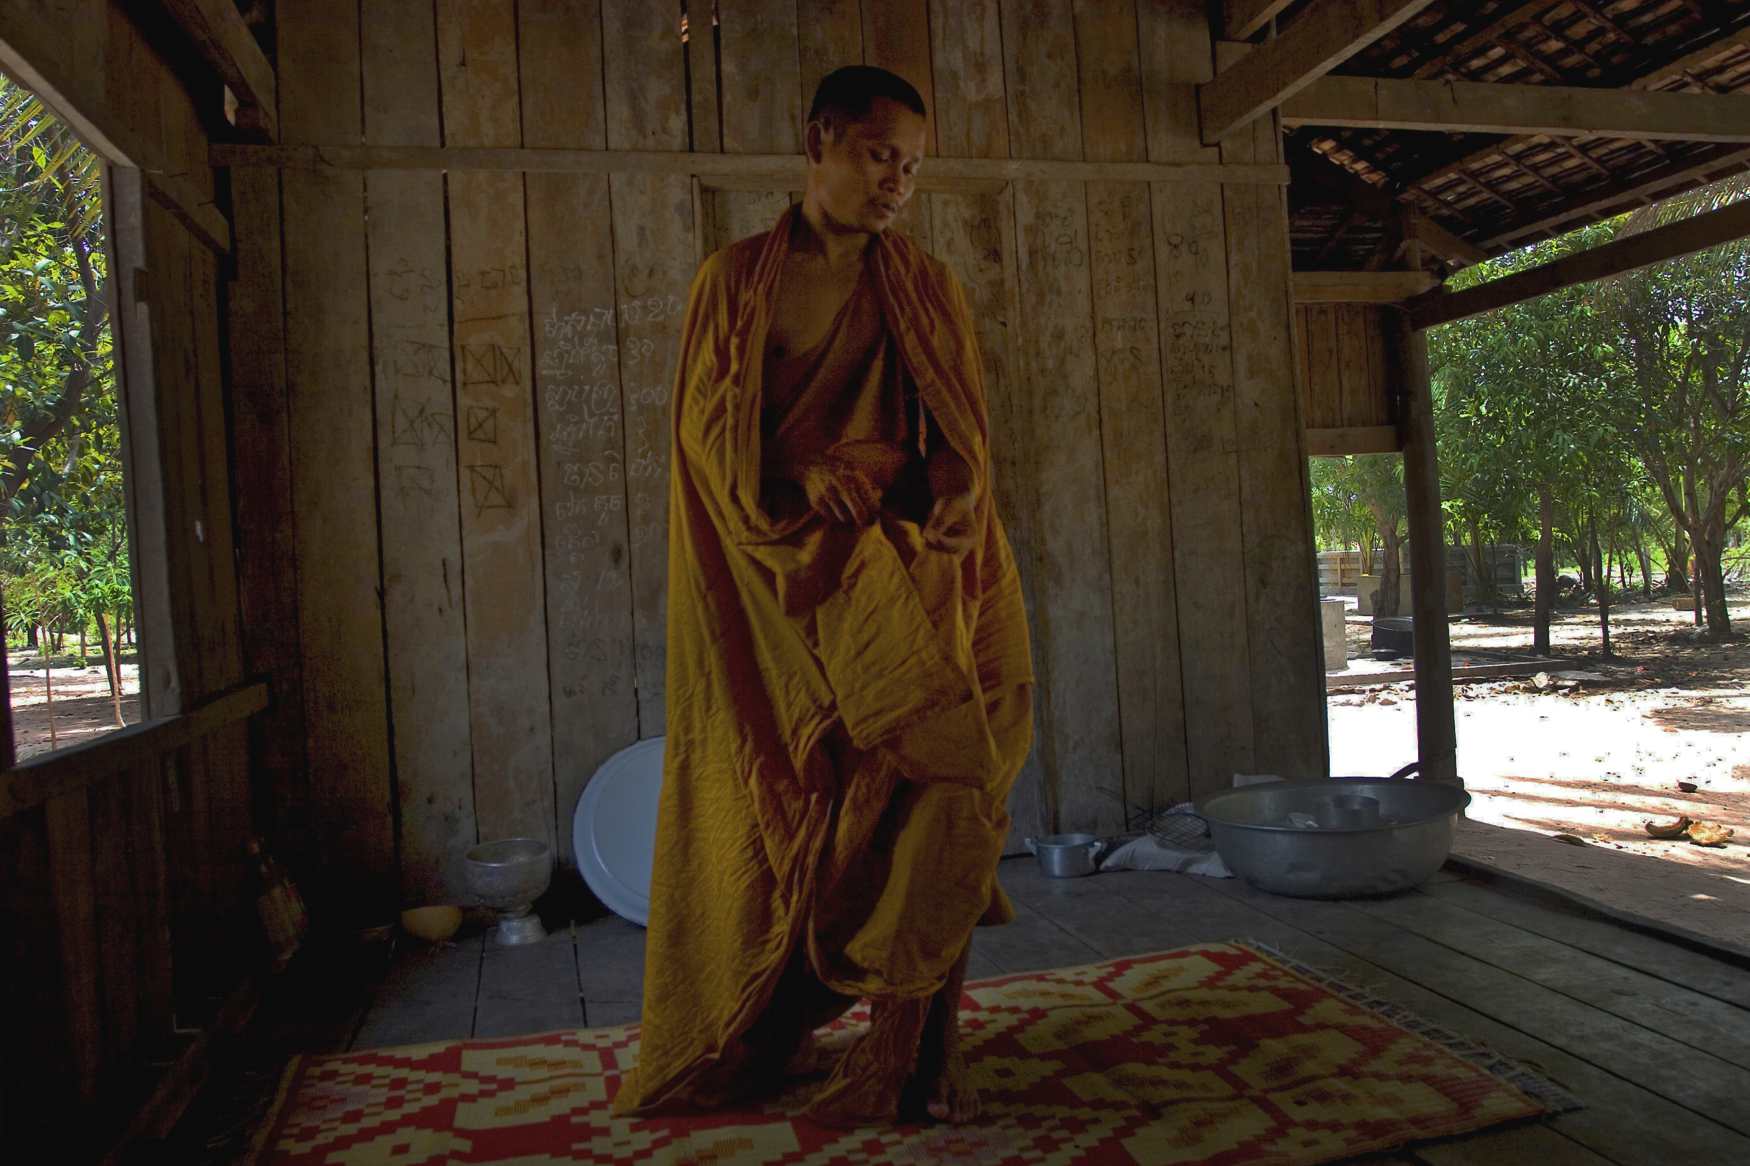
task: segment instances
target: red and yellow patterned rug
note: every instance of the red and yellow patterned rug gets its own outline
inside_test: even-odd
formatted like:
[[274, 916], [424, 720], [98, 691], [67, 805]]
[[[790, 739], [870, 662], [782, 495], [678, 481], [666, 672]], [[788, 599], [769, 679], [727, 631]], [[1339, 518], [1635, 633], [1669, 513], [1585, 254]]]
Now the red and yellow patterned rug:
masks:
[[[807, 1083], [759, 1111], [665, 1120], [620, 1120], [607, 1107], [639, 1045], [637, 1026], [421, 1045], [305, 1059], [288, 1070], [281, 1101], [259, 1145], [258, 1161], [279, 1166], [346, 1164], [551, 1163], [832, 1166], [971, 1164], [985, 1166], [1053, 1166], [1188, 1163], [1318, 1163], [1535, 1116], [1572, 1105], [1554, 1087], [1519, 1068], [1254, 945], [1226, 942], [969, 985], [962, 1021], [969, 1067], [982, 1094], [983, 1116], [967, 1127], [902, 1126], [838, 1132], [792, 1118], [807, 1096]], [[828, 1049], [847, 1043], [867, 1014], [854, 1013], [822, 1040]]]

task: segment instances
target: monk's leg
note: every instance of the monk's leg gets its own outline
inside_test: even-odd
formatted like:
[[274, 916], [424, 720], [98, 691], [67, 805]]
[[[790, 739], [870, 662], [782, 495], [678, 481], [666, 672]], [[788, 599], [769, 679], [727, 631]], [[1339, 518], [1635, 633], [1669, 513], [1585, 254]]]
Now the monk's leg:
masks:
[[850, 1045], [830, 1076], [804, 1110], [804, 1116], [822, 1124], [845, 1127], [893, 1121], [899, 1115], [906, 1088], [914, 1072], [920, 1044], [929, 1018], [933, 997], [914, 998], [878, 998], [872, 1002], [870, 1027]]
[[926, 1114], [940, 1122], [965, 1123], [977, 1118], [978, 1096], [969, 1078], [960, 1046], [958, 1016], [970, 950], [969, 944], [955, 963], [942, 990], [928, 998], [874, 1000], [869, 1030], [854, 1042], [804, 1112], [809, 1118], [827, 1125], [848, 1126], [899, 1119], [920, 1119]]
[[799, 945], [774, 989], [765, 1010], [741, 1039], [745, 1050], [736, 1070], [743, 1098], [769, 1096], [783, 1089], [790, 1078], [812, 1075], [819, 1067], [813, 1036], [815, 1029], [839, 1017], [856, 1001], [834, 992], [819, 982], [810, 965], [804, 948]]
[[970, 952], [970, 943], [953, 966], [944, 987], [932, 998], [929, 1016], [919, 1050], [916, 1073], [908, 1089], [908, 1109], [919, 1106], [937, 1121], [959, 1124], [975, 1120], [979, 1110], [979, 1099], [967, 1070], [960, 1042], [959, 1013]]

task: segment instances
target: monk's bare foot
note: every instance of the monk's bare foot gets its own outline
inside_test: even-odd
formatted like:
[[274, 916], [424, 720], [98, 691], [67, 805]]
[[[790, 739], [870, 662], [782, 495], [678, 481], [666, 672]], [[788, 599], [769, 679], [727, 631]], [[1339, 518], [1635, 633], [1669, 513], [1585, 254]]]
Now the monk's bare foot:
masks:
[[822, 1054], [814, 1034], [810, 1032], [804, 1034], [785, 1066], [784, 1073], [787, 1077], [806, 1077], [814, 1075], [820, 1071], [822, 1066]]
[[868, 1029], [854, 1040], [803, 1111], [803, 1116], [822, 1125], [847, 1127], [889, 1122], [901, 1113], [903, 1095], [914, 1078], [911, 1072], [929, 1012], [929, 1000], [876, 1000]]
[[919, 1048], [916, 1070], [908, 1090], [910, 1096], [924, 1100], [924, 1110], [935, 1121], [963, 1125], [976, 1119], [980, 1108], [978, 1093], [972, 1083], [961, 1052], [959, 1029], [959, 1011], [968, 955], [964, 953], [951, 972], [943, 988], [931, 1002], [929, 1015]]
[[943, 1064], [933, 1086], [931, 1098], [926, 1111], [937, 1121], [952, 1124], [965, 1124], [976, 1120], [980, 1110], [979, 1096], [972, 1084], [962, 1056], [955, 1052]]

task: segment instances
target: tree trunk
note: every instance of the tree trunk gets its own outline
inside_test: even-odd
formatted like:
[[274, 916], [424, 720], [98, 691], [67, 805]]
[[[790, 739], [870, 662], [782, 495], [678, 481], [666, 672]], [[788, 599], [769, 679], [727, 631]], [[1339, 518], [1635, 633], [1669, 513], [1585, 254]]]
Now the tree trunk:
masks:
[[1602, 556], [1596, 520], [1590, 522], [1590, 554], [1597, 584], [1597, 596], [1603, 656], [1608, 660], [1612, 655], [1610, 641], [1609, 616], [1610, 594], [1610, 565]]
[[1702, 616], [1705, 607], [1706, 638], [1713, 641], [1729, 640], [1731, 633], [1728, 607], [1726, 601], [1722, 566], [1723, 538], [1716, 539], [1711, 531], [1706, 535], [1694, 539], [1694, 551], [1698, 617]]
[[1644, 537], [1637, 532], [1636, 549], [1642, 580], [1643, 598], [1651, 599], [1650, 560]]
[[45, 625], [42, 629], [42, 635], [40, 640], [42, 660], [45, 672], [45, 709], [48, 726], [50, 747], [51, 751], [57, 748], [57, 736], [54, 717], [53, 702], [52, 664], [49, 656], [51, 639], [49, 628]]
[[[1688, 512], [1696, 521], [1690, 524], [1688, 532], [1692, 546], [1691, 558], [1692, 576], [1696, 601], [1693, 614], [1693, 624], [1697, 627], [1703, 626], [1705, 612], [1714, 580], [1701, 569], [1701, 561], [1706, 551], [1703, 545], [1707, 540], [1707, 532], [1702, 525], [1702, 515], [1693, 472], [1686, 471], [1683, 476], [1683, 500]], [[1718, 562], [1718, 551], [1714, 550], [1714, 562]]]
[[1492, 604], [1498, 596], [1492, 570], [1492, 565], [1486, 558], [1483, 547], [1480, 524], [1473, 520], [1469, 525], [1471, 548], [1471, 554], [1478, 598]]
[[78, 639], [78, 654], [81, 668], [85, 667], [87, 662], [88, 648], [86, 630], [84, 626], [81, 626]]
[[1387, 531], [1383, 526], [1380, 531], [1384, 555], [1378, 594], [1374, 608], [1374, 617], [1392, 617], [1398, 615], [1401, 586], [1400, 551], [1401, 541], [1395, 528]]
[[106, 663], [106, 669], [114, 713], [116, 727], [121, 728], [125, 725], [122, 709], [121, 684], [119, 668], [118, 649], [104, 613], [99, 609], [96, 616]]
[[1669, 592], [1677, 594], [1687, 594], [1690, 590], [1687, 562], [1689, 557], [1688, 539], [1682, 526], [1679, 522], [1674, 528], [1674, 539], [1667, 565], [1666, 585]]
[[1534, 617], [1534, 653], [1547, 656], [1550, 652], [1550, 624], [1556, 585], [1553, 557], [1553, 525], [1554, 503], [1552, 489], [1548, 483], [1539, 484], [1539, 514], [1540, 530], [1535, 562], [1536, 582]]

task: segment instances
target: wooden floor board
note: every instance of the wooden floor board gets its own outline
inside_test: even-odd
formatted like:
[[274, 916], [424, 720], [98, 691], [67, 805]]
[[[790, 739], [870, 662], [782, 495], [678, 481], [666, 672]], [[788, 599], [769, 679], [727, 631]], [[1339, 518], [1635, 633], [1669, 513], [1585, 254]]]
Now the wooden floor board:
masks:
[[1457, 952], [1469, 956], [1745, 1069], [1750, 1066], [1750, 1012], [1591, 954], [1492, 917], [1468, 911], [1429, 895], [1417, 893], [1357, 905], [1367, 912]]
[[[1151, 872], [1127, 872], [1066, 881], [1044, 878], [1031, 857], [1005, 862], [999, 876], [1018, 908], [1013, 925], [978, 929], [968, 972], [973, 979], [1051, 968], [1199, 942], [1251, 939], [1526, 1063], [1575, 1093], [1586, 1107], [1552, 1119], [1368, 1159], [1376, 1163], [1596, 1166], [1600, 1163], [1750, 1160], [1750, 1139], [1743, 1136], [1750, 1086], [1743, 1069], [1655, 1031], [1652, 1012], [1620, 995], [1638, 989], [1676, 1007], [1672, 1023], [1693, 1039], [1710, 1016], [1729, 1029], [1740, 1010], [1699, 987], [1729, 987], [1708, 965], [1679, 957], [1681, 984], [1630, 965], [1669, 968], [1654, 937], [1632, 935], [1632, 944], [1485, 888], [1447, 882], [1418, 897], [1360, 905], [1279, 899], [1238, 883]], [[610, 916], [574, 926], [574, 946], [561, 935], [527, 949], [495, 949], [479, 935], [460, 944], [404, 949], [377, 991], [353, 1048], [637, 1021], [642, 993], [644, 930]], [[1573, 943], [1571, 975], [1560, 964], [1571, 938]]]
[[[1286, 925], [1273, 940], [1267, 924], [1235, 918], [1236, 928], [1249, 928], [1290, 955], [1416, 1012], [1422, 1017], [1488, 1045], [1539, 1070], [1581, 1098], [1586, 1108], [1551, 1119], [1552, 1127], [1605, 1157], [1624, 1162], [1721, 1161], [1750, 1155], [1750, 1140], [1701, 1112], [1693, 1093], [1678, 1103], [1637, 1082], [1638, 1072], [1608, 1048], [1608, 1035], [1573, 1041], [1536, 1015], [1502, 1019], [1485, 991], [1451, 973], [1458, 961], [1446, 959], [1444, 950], [1385, 922], [1340, 904], [1285, 899], [1263, 894], [1234, 880], [1183, 879], [1176, 895], [1217, 894]], [[1595, 1062], [1613, 1060], [1628, 1073]]]
[[1475, 913], [1505, 922], [1737, 1006], [1750, 1010], [1750, 973], [1733, 962], [1681, 946], [1621, 926], [1609, 920], [1559, 909], [1493, 889], [1485, 884], [1464, 878], [1425, 886], [1426, 893]]
[[362, 1049], [453, 1039], [472, 1035], [480, 978], [480, 968], [485, 934], [475, 934], [457, 942], [413, 946], [395, 960], [374, 996], [369, 1010], [353, 1039], [351, 1048]]
[[575, 926], [579, 987], [592, 1025], [600, 1025], [596, 1004], [611, 1002], [636, 1006], [642, 999], [645, 934], [643, 929], [616, 916], [609, 916]]
[[1546, 1125], [1530, 1124], [1476, 1134], [1446, 1142], [1414, 1148], [1414, 1158], [1428, 1166], [1606, 1166], [1614, 1160], [1587, 1148]]
[[1004, 969], [993, 959], [980, 951], [978, 936], [974, 934], [973, 949], [968, 961], [967, 978], [973, 981], [998, 977], [1005, 974]]
[[500, 1037], [582, 1026], [584, 1018], [572, 929], [557, 930], [541, 943], [509, 947], [488, 945], [480, 965], [480, 981], [473, 1033], [476, 1037]]
[[586, 1023], [591, 1027], [610, 1027], [640, 1022], [641, 1017], [641, 1001], [585, 1001]]
[[1101, 957], [1097, 949], [1065, 930], [1051, 919], [1021, 900], [1016, 900], [1017, 919], [1006, 926], [984, 929], [974, 938], [979, 954], [993, 962], [1006, 974], [1094, 963]]

